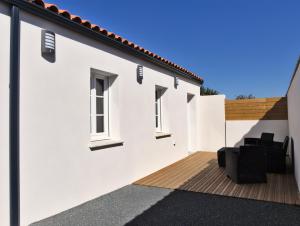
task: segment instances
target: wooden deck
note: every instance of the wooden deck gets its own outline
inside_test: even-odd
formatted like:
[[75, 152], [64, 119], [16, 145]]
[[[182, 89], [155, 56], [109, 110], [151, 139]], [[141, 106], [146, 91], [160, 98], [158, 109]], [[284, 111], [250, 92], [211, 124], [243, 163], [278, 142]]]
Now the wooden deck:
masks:
[[275, 202], [287, 204], [300, 205], [297, 187], [295, 180], [292, 174], [268, 174], [267, 177], [268, 182], [260, 184], [246, 184], [240, 185], [236, 184], [226, 177], [224, 169], [218, 167], [216, 153], [210, 152], [197, 152], [189, 156], [152, 174], [135, 182], [134, 184], [140, 185], [166, 188], [189, 191], [206, 193], [243, 198]]

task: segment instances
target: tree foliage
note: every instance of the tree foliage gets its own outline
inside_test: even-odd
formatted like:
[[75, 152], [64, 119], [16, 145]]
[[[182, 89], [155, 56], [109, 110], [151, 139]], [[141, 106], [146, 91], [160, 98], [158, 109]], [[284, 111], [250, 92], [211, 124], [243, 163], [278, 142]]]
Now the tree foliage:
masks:
[[242, 99], [255, 99], [255, 96], [251, 94], [247, 95], [238, 95], [236, 98], [237, 100]]
[[200, 93], [202, 96], [213, 95], [217, 95], [220, 93], [216, 90], [212, 89], [202, 86], [201, 85]]

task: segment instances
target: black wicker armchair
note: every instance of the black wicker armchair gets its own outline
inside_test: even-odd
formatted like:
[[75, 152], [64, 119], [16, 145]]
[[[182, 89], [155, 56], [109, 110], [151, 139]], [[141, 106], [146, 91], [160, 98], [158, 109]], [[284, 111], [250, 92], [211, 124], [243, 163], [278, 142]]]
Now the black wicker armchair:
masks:
[[275, 173], [285, 173], [286, 171], [286, 158], [289, 141], [289, 137], [287, 135], [284, 140], [284, 142], [274, 142], [272, 146], [270, 146], [264, 147], [266, 151], [267, 155], [267, 168], [268, 172]]
[[268, 145], [266, 146], [272, 145], [274, 136], [274, 133], [262, 133], [261, 136], [261, 138], [245, 138], [244, 141], [244, 145]]
[[259, 183], [267, 181], [266, 173], [267, 165], [266, 158], [266, 154], [262, 146], [240, 146], [240, 150], [230, 149], [226, 150], [226, 169], [225, 169], [227, 176], [237, 183]]

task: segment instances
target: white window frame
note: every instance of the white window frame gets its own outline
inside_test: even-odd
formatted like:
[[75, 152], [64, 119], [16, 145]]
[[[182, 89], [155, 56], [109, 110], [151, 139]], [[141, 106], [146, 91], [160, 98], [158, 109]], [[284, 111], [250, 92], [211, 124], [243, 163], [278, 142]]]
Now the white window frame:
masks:
[[[155, 124], [156, 132], [162, 132], [162, 95], [163, 89], [159, 87], [156, 86], [155, 89]], [[158, 91], [158, 98], [156, 98], [156, 94]], [[156, 118], [158, 118], [157, 126], [156, 124]], [[157, 107], [157, 114], [156, 111], [156, 105]]]
[[[91, 140], [98, 140], [109, 139], [109, 78], [106, 76], [96, 73], [92, 73], [91, 75], [90, 90], [90, 128]], [[96, 96], [96, 79], [99, 79], [104, 81], [104, 89], [103, 96]], [[104, 131], [102, 132], [98, 132], [96, 131], [97, 127], [96, 117], [98, 116], [102, 116], [103, 115], [104, 117]], [[96, 114], [96, 99], [99, 98], [103, 98], [103, 114]]]

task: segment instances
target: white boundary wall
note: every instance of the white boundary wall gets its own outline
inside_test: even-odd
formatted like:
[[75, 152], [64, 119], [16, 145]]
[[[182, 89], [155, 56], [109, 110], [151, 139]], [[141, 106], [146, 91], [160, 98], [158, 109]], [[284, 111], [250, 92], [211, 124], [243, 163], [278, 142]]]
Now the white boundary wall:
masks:
[[267, 132], [274, 133], [274, 140], [283, 142], [284, 138], [289, 134], [288, 127], [288, 120], [233, 120], [231, 121], [226, 121], [226, 147], [233, 147], [243, 145], [244, 139], [246, 137], [260, 137], [262, 132]]
[[[193, 121], [198, 122], [200, 85], [180, 77], [178, 89], [174, 88], [174, 74], [148, 63], [54, 24], [26, 13], [21, 12], [21, 89], [20, 124], [21, 215], [21, 224], [26, 225], [70, 208], [133, 182], [188, 155], [187, 122], [187, 93], [194, 95], [196, 106]], [[89, 118], [90, 92], [90, 72], [91, 68], [97, 69], [117, 75], [111, 89], [111, 123], [112, 139], [124, 140], [124, 145], [95, 151], [89, 150], [90, 136], [89, 130], [90, 124]], [[172, 137], [155, 140], [155, 119], [154, 115], [155, 85], [168, 87], [163, 97], [164, 107], [163, 111], [164, 125], [166, 132], [172, 133]], [[56, 33], [56, 63], [50, 63], [41, 56], [41, 29], [47, 29]], [[191, 144], [191, 150], [200, 150], [197, 139], [200, 135], [198, 123], [193, 123], [194, 139]], [[144, 65], [144, 77], [142, 85], [136, 82], [136, 69], [138, 64]]]
[[1, 2], [0, 3], [0, 67], [0, 130], [0, 225], [5, 226], [9, 225], [9, 135], [8, 137], [9, 129], [9, 59], [10, 51], [9, 53], [10, 39], [10, 21], [9, 10], [8, 6]]
[[214, 95], [212, 96], [201, 96], [199, 105], [200, 107], [200, 119], [199, 123], [200, 129], [200, 134], [199, 138], [200, 144], [200, 151], [216, 151], [221, 148], [225, 146], [225, 95]]
[[291, 82], [290, 87], [288, 91], [288, 106], [289, 128], [289, 132], [291, 139], [292, 137], [294, 141], [294, 145], [295, 167], [295, 175], [297, 182], [299, 191], [300, 189], [300, 102], [300, 74], [299, 63], [298, 63], [293, 79]]

